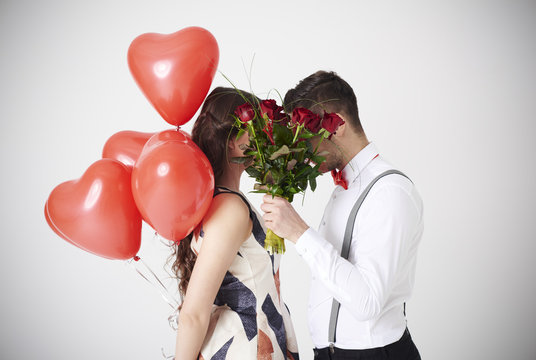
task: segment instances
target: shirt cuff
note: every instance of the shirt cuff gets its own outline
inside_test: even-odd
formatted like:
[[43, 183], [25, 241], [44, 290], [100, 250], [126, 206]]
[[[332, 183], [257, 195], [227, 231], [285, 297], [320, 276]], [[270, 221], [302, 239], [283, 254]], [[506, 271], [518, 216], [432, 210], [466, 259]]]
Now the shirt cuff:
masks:
[[308, 262], [312, 260], [320, 249], [325, 241], [316, 231], [309, 227], [298, 239], [295, 244], [295, 248], [298, 254]]

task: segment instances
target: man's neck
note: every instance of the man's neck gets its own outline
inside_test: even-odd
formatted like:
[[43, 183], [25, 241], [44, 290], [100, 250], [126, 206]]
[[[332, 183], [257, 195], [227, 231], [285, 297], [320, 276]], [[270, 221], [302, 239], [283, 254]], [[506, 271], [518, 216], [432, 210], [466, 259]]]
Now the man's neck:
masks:
[[341, 170], [361, 151], [370, 143], [365, 134], [353, 136], [346, 141], [347, 145], [342, 148], [343, 152], [341, 159], [340, 165], [339, 165], [338, 169]]

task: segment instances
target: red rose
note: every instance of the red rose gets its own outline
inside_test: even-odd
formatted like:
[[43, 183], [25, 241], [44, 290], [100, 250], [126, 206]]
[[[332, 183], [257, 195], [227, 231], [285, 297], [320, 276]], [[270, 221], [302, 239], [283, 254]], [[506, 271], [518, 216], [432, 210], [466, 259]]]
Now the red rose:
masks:
[[337, 131], [338, 127], [344, 124], [344, 120], [335, 113], [325, 113], [324, 111], [324, 114], [322, 122], [322, 128], [326, 129], [329, 133], [333, 134]]
[[316, 114], [312, 113], [312, 115], [310, 116], [305, 117], [304, 126], [308, 130], [313, 133], [318, 133], [320, 130], [322, 126], [322, 119]]
[[235, 111], [235, 115], [239, 118], [241, 122], [245, 123], [251, 120], [255, 117], [255, 112], [253, 108], [250, 103], [245, 103], [245, 104], [238, 106], [236, 110]]
[[311, 117], [316, 114], [313, 113], [309, 110], [305, 108], [296, 108], [293, 110], [292, 117], [292, 122], [296, 124], [300, 124], [300, 125], [304, 123], [307, 117]]
[[266, 99], [268, 100], [262, 100], [260, 104], [260, 108], [261, 114], [262, 115], [266, 114], [267, 115], [269, 119], [278, 120], [282, 120], [285, 116], [284, 112], [282, 114], [283, 108], [283, 107], [277, 105], [275, 100], [271, 99]]
[[321, 128], [321, 118], [316, 114], [305, 108], [296, 108], [293, 112], [292, 117], [292, 121], [297, 124], [303, 124], [305, 128], [313, 133], [317, 133]]

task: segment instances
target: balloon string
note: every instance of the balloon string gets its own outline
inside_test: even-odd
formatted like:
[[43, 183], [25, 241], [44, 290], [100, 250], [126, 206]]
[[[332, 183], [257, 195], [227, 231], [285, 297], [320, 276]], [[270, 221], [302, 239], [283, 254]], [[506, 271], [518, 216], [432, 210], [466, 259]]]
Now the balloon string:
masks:
[[161, 348], [161, 351], [164, 359], [168, 359], [173, 360], [176, 358], [172, 355], [166, 355], [163, 348]]
[[[170, 294], [168, 290], [158, 277], [142, 259], [136, 256], [128, 261], [128, 262], [140, 276], [144, 279], [154, 287], [155, 287], [162, 297], [166, 302], [173, 310], [177, 310], [180, 305], [174, 297]], [[156, 280], [160, 287], [155, 283], [148, 278], [136, 265], [136, 263], [141, 263], [145, 268]], [[134, 262], [131, 261], [134, 260]]]

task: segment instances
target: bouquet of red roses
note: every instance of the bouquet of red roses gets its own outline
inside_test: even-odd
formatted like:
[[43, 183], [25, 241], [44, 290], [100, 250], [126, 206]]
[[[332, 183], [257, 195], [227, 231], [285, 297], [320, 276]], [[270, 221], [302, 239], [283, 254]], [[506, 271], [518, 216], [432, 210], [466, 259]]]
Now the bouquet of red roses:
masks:
[[[234, 158], [234, 162], [245, 164], [247, 173], [257, 181], [254, 192], [265, 193], [286, 198], [289, 202], [293, 201], [294, 195], [304, 192], [309, 184], [313, 192], [316, 187], [316, 177], [320, 175], [319, 166], [325, 159], [322, 153], [318, 153], [318, 147], [323, 140], [329, 138], [344, 122], [337, 114], [324, 112], [322, 117], [305, 108], [295, 108], [291, 116], [285, 113], [283, 107], [277, 105], [275, 100], [269, 99], [252, 103], [248, 101], [235, 110], [235, 126], [239, 128], [237, 138], [241, 137], [246, 131], [249, 135], [249, 144], [243, 146], [244, 157]], [[271, 253], [285, 253], [284, 240], [268, 229], [266, 234], [265, 247]]]

